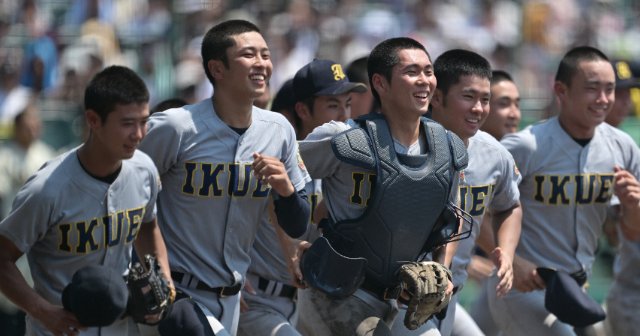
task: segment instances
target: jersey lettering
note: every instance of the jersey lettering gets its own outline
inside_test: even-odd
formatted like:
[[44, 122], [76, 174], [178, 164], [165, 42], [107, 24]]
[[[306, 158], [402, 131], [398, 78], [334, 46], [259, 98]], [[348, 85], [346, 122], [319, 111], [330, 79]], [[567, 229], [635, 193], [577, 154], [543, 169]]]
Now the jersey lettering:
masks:
[[[368, 205], [370, 198], [374, 191], [375, 185], [376, 174], [360, 172], [352, 172], [353, 186], [353, 191], [351, 196], [349, 200], [353, 204], [364, 206]], [[365, 188], [365, 180], [366, 182], [366, 186], [369, 188]], [[364, 195], [366, 189], [368, 192]]]
[[579, 174], [577, 175], [537, 175], [532, 178], [535, 184], [534, 198], [537, 202], [553, 205], [584, 204], [608, 203], [613, 193], [613, 174]]
[[[185, 162], [185, 167], [186, 175], [182, 188], [182, 192], [189, 195], [204, 197], [222, 197], [226, 189], [227, 195], [235, 197], [244, 197], [249, 196], [259, 198], [267, 197], [271, 188], [266, 184], [261, 183], [252, 173], [252, 167], [251, 163], [220, 163], [216, 164], [208, 163]], [[224, 177], [227, 172], [227, 185], [222, 185], [221, 181]]]
[[470, 214], [472, 217], [481, 216], [484, 214], [491, 196], [494, 191], [495, 184], [479, 186], [469, 186], [461, 185], [459, 188], [460, 207]]
[[[72, 252], [76, 254], [85, 254], [94, 252], [100, 249], [111, 247], [124, 243], [129, 244], [135, 239], [141, 226], [144, 213], [144, 208], [139, 208], [120, 211], [100, 218], [95, 218], [85, 221], [80, 221], [73, 223], [62, 223], [57, 226], [59, 241], [58, 250], [66, 252]], [[126, 236], [123, 241], [123, 235], [126, 230]]]

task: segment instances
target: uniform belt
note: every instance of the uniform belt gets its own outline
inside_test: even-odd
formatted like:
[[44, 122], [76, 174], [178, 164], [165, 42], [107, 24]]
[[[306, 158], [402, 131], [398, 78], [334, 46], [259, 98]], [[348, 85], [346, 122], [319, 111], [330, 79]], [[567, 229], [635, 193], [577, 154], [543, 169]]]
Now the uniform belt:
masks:
[[[199, 290], [207, 291], [212, 292], [216, 294], [220, 297], [225, 297], [232, 296], [238, 294], [242, 287], [242, 283], [238, 283], [232, 286], [228, 287], [211, 287], [203, 282], [196, 279], [195, 277], [191, 276], [192, 278], [188, 286], [191, 287], [191, 282], [197, 282], [194, 287]], [[171, 271], [171, 276], [175, 283], [181, 283], [183, 279], [187, 276], [185, 273], [175, 271]]]
[[[271, 280], [266, 279], [258, 276], [258, 288], [263, 292], [268, 293], [271, 284], [270, 294], [288, 298], [293, 299], [295, 296], [297, 289], [296, 287], [285, 284], [277, 281]], [[280, 292], [276, 293], [278, 286], [281, 286]]]
[[383, 300], [397, 299], [400, 295], [401, 291], [401, 286], [391, 287], [385, 287], [381, 285], [377, 282], [366, 276], [365, 279], [360, 287], [361, 288], [375, 295], [378, 299]]

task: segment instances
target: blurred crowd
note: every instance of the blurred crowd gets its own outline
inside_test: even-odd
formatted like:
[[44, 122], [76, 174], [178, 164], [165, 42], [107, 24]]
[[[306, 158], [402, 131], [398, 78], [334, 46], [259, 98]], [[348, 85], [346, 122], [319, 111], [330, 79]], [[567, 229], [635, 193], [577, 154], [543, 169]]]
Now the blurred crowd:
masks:
[[[386, 38], [401, 35], [413, 37], [426, 45], [433, 59], [447, 49], [458, 47], [474, 50], [489, 59], [494, 68], [511, 72], [522, 91], [524, 120], [538, 119], [551, 99], [550, 85], [557, 61], [568, 46], [585, 44], [597, 46], [613, 58], [640, 59], [640, 22], [640, 2], [629, 0], [411, 0], [364, 1], [360, 0], [264, 0], [258, 1], [210, 0], [0, 0], [0, 121], [3, 125], [0, 136], [6, 139], [11, 131], [13, 117], [31, 104], [36, 104], [46, 119], [56, 118], [70, 122], [80, 115], [83, 89], [89, 78], [106, 65], [122, 64], [137, 70], [151, 90], [151, 105], [174, 96], [192, 102], [210, 96], [211, 87], [201, 72], [200, 39], [207, 28], [225, 19], [242, 18], [257, 23], [262, 29], [271, 49], [274, 66], [271, 88], [273, 93], [302, 66], [315, 57], [332, 59], [345, 64], [368, 53], [373, 45]], [[81, 128], [77, 126], [76, 135], [80, 136]]]

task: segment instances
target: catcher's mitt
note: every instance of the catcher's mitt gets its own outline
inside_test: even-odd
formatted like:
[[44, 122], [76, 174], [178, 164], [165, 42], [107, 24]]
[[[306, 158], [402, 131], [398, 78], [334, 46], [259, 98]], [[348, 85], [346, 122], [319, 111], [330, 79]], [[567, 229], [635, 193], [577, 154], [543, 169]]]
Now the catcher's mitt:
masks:
[[[144, 265], [137, 262], [130, 268], [127, 280], [127, 286], [129, 290], [129, 298], [127, 306], [127, 312], [136, 322], [146, 324], [156, 324], [167, 315], [175, 298], [175, 289], [169, 285], [167, 280], [160, 271], [160, 267], [156, 262], [155, 257], [150, 255], [144, 255]], [[153, 322], [146, 321], [144, 316], [157, 315], [160, 317]]]
[[451, 273], [446, 267], [439, 263], [431, 261], [424, 261], [420, 262], [413, 262], [402, 265], [399, 271], [399, 275], [402, 289], [410, 296], [406, 302], [408, 307], [405, 315], [404, 322], [405, 326], [410, 330], [414, 330], [423, 324], [435, 314], [439, 312], [448, 305], [452, 295], [445, 294], [449, 281], [452, 277]]

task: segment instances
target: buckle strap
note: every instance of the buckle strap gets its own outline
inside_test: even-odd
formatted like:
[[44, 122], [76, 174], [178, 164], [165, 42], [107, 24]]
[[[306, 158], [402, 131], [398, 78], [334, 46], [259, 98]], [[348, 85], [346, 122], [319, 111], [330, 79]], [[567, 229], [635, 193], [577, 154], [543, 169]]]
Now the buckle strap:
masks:
[[[268, 294], [273, 295], [284, 297], [292, 299], [294, 298], [297, 291], [296, 287], [288, 285], [284, 283], [273, 280], [269, 280], [262, 277], [258, 277], [258, 288], [262, 291]], [[280, 286], [280, 290], [278, 292], [278, 286]], [[272, 286], [270, 289], [270, 285]]]
[[[186, 286], [194, 288], [200, 290], [212, 292], [216, 294], [220, 297], [224, 297], [233, 296], [239, 293], [242, 287], [242, 283], [237, 283], [232, 286], [226, 287], [211, 287], [201, 281], [190, 275], [180, 272], [175, 271], [171, 271], [171, 276], [175, 283], [181, 283], [185, 277], [190, 276], [191, 278], [188, 284], [182, 284]], [[196, 282], [194, 287], [191, 283]]]

